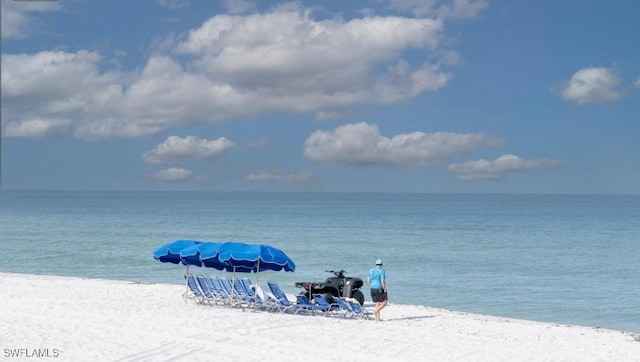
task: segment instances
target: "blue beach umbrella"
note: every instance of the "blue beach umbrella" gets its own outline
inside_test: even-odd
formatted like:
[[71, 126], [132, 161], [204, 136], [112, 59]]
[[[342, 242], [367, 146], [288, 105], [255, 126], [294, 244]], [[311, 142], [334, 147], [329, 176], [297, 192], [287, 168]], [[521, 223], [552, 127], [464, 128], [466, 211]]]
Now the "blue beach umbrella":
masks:
[[233, 268], [233, 279], [235, 283], [235, 272], [244, 272], [248, 273], [252, 272], [256, 272], [256, 286], [259, 282], [259, 272], [267, 270], [279, 271], [284, 270], [290, 272], [295, 271], [295, 263], [281, 250], [273, 246], [262, 244], [248, 244], [237, 242], [225, 242], [220, 247], [218, 251], [218, 257], [219, 261]]
[[236, 267], [236, 271], [242, 270], [242, 272], [258, 272], [268, 270], [279, 271], [284, 270], [290, 272], [295, 271], [295, 263], [281, 250], [273, 246], [262, 244], [248, 244], [237, 242], [226, 242], [221, 245], [219, 249], [218, 259], [224, 263]]
[[206, 267], [212, 268], [220, 270], [232, 271], [232, 266], [223, 262], [219, 258], [219, 250], [223, 243], [218, 243], [208, 242], [198, 246], [199, 252], [199, 259], [201, 266]]
[[153, 258], [161, 262], [166, 262], [170, 263], [177, 264], [181, 263], [180, 251], [188, 247], [199, 244], [202, 242], [191, 240], [178, 240], [166, 244], [160, 247], [153, 252]]
[[[166, 244], [157, 249], [153, 253], [153, 257], [157, 260], [164, 263], [168, 263], [177, 264], [182, 263], [181, 255], [180, 254], [184, 249], [196, 247], [203, 242], [191, 240], [176, 240], [176, 241]], [[185, 302], [187, 302], [186, 296], [188, 293], [188, 286], [187, 279], [185, 276], [185, 283], [187, 290], [185, 294]], [[184, 264], [187, 265], [186, 274], [187, 276], [189, 273], [189, 264]]]
[[[217, 250], [221, 244], [213, 242], [202, 242], [183, 249], [179, 252], [181, 263], [187, 266], [187, 276], [190, 264], [200, 267], [212, 267], [218, 270], [223, 270], [226, 266], [217, 260]], [[210, 257], [204, 260], [200, 258], [203, 252]], [[187, 295], [188, 293], [188, 281], [186, 281], [187, 285]]]
[[208, 243], [198, 243], [183, 249], [179, 252], [180, 262], [188, 267], [189, 265], [202, 266], [202, 262], [200, 260], [200, 247]]

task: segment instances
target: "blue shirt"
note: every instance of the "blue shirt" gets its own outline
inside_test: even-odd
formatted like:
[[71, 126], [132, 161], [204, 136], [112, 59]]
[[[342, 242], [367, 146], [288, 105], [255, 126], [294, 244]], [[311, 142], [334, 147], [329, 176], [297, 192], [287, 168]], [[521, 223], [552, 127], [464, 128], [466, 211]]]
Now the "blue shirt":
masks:
[[380, 267], [374, 267], [369, 270], [368, 276], [370, 280], [371, 286], [370, 284], [371, 289], [381, 289], [383, 288], [382, 284], [382, 280], [386, 280], [386, 274], [384, 269]]

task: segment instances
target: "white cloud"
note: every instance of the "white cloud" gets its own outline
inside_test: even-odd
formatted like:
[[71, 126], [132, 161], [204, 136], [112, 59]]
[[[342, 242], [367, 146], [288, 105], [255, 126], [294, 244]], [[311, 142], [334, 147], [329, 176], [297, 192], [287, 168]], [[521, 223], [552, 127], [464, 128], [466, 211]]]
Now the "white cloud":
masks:
[[144, 153], [142, 158], [144, 162], [154, 164], [165, 164], [178, 163], [191, 160], [202, 160], [217, 157], [227, 150], [234, 147], [235, 143], [223, 137], [216, 140], [209, 140], [203, 139], [193, 136], [188, 136], [184, 138], [176, 136], [169, 136], [164, 142], [158, 145], [152, 150]]
[[4, 97], [11, 98], [36, 98], [46, 100], [59, 100], [94, 92], [98, 88], [104, 88], [110, 85], [116, 85], [123, 80], [116, 77], [116, 73], [106, 73], [100, 74], [99, 65], [102, 58], [98, 53], [81, 50], [75, 53], [70, 53], [58, 51], [43, 51], [34, 55], [24, 54], [15, 55], [9, 54], [3, 54], [2, 61], [2, 92]]
[[[270, 13], [239, 16], [217, 15], [207, 21], [200, 28], [190, 31], [185, 41], [176, 45], [176, 52], [182, 54], [207, 54], [215, 56], [212, 70], [239, 70], [248, 68], [257, 71], [275, 68], [281, 70], [283, 64], [293, 66], [294, 70], [324, 68], [337, 64], [347, 64], [349, 59], [359, 64], [365, 61], [372, 62], [392, 58], [400, 51], [407, 48], [435, 47], [441, 39], [442, 21], [430, 19], [415, 19], [389, 16], [362, 18], [344, 21], [338, 19], [318, 20], [311, 19], [309, 12], [301, 8], [284, 8]], [[296, 63], [300, 60], [311, 61], [310, 65]], [[320, 59], [314, 58], [320, 54]], [[255, 59], [261, 60], [256, 64]]]
[[480, 133], [462, 134], [445, 132], [431, 133], [416, 132], [397, 135], [391, 138], [383, 137], [377, 126], [362, 122], [360, 123], [343, 125], [330, 132], [324, 131], [316, 131], [306, 140], [304, 153], [307, 158], [316, 161], [339, 164], [370, 165], [394, 165], [412, 168], [424, 168], [436, 166], [456, 155], [467, 152], [482, 146], [498, 146], [504, 143], [501, 139], [485, 134]]
[[193, 177], [192, 171], [182, 168], [177, 168], [173, 167], [175, 168], [171, 168], [159, 171], [150, 177], [152, 178], [164, 181], [180, 182], [196, 180], [198, 179]]
[[[64, 121], [70, 131], [65, 133], [83, 139], [97, 139], [116, 136], [123, 137], [153, 134], [160, 129], [158, 125], [141, 122], [128, 122], [124, 107], [123, 89], [128, 85], [127, 75], [114, 71], [100, 71], [102, 56], [97, 53], [82, 50], [74, 53], [46, 51], [33, 54], [3, 54], [1, 61], [3, 107], [8, 109], [4, 120], [16, 125], [26, 124], [45, 119], [56, 119], [58, 123]], [[13, 137], [32, 137], [28, 134], [24, 133]]]
[[61, 2], [57, 1], [0, 1], [1, 11], [1, 17], [0, 21], [2, 38], [10, 38], [19, 39], [28, 37], [32, 35], [32, 26], [35, 20], [32, 14], [42, 12], [57, 11], [62, 9]]
[[561, 93], [562, 97], [566, 100], [576, 102], [580, 104], [614, 101], [622, 96], [619, 86], [620, 80], [613, 70], [609, 68], [600, 68], [592, 67], [581, 69], [575, 73], [563, 89]]
[[[109, 69], [111, 60], [96, 52], [82, 50], [75, 52], [41, 52], [34, 54], [4, 54], [2, 58], [2, 90], [7, 122], [21, 123], [44, 119], [56, 119], [68, 122], [68, 135], [83, 140], [96, 140], [113, 137], [147, 137], [174, 126], [213, 123], [271, 112], [311, 113], [322, 119], [346, 113], [352, 105], [394, 103], [445, 87], [452, 77], [448, 67], [451, 51], [442, 51], [440, 44], [444, 25], [441, 20], [408, 18], [394, 16], [358, 18], [347, 21], [340, 19], [314, 20], [310, 11], [294, 3], [268, 12], [242, 16], [216, 15], [183, 37], [167, 38], [164, 47], [173, 50], [169, 53], [155, 52], [141, 69], [128, 73]], [[413, 49], [425, 50], [425, 62], [403, 59], [404, 52]]]
[[229, 93], [238, 98], [244, 98], [243, 107], [250, 103], [256, 108], [302, 112], [318, 112], [319, 117], [339, 111], [351, 104], [366, 102], [383, 103], [388, 102], [388, 93], [394, 93], [394, 100], [406, 99], [426, 90], [434, 90], [444, 86], [449, 78], [446, 72], [426, 62], [412, 69], [406, 62], [402, 73], [398, 75], [395, 68], [390, 67], [387, 76], [376, 75], [375, 69], [401, 61], [403, 50], [420, 48], [433, 49], [438, 47], [442, 30], [442, 22], [431, 19], [413, 19], [397, 17], [373, 17], [345, 21], [334, 19], [317, 21], [311, 18], [309, 11], [296, 7], [287, 7], [265, 14], [255, 14], [245, 17], [221, 15], [213, 17], [199, 28], [191, 31], [186, 39], [175, 46], [175, 53], [196, 56], [194, 63], [197, 69], [211, 78], [214, 82], [227, 85]]
[[4, 136], [11, 137], [40, 138], [63, 136], [68, 133], [70, 122], [69, 120], [51, 119], [34, 119], [20, 123], [14, 122], [9, 122], [4, 129]]
[[499, 180], [504, 178], [507, 173], [518, 171], [537, 171], [550, 169], [559, 167], [563, 164], [560, 161], [547, 159], [531, 160], [523, 159], [515, 155], [507, 154], [500, 157], [494, 160], [487, 160], [483, 159], [479, 160], [456, 164], [452, 164], [448, 166], [448, 171], [459, 179], [467, 181], [480, 180]]
[[[201, 27], [190, 32], [187, 40], [176, 45], [175, 50], [178, 54], [190, 54], [198, 57], [194, 62], [199, 70], [207, 74], [215, 81], [227, 85], [236, 92], [257, 98], [267, 96], [265, 107], [283, 108], [283, 101], [308, 105], [295, 110], [302, 111], [315, 110], [357, 102], [369, 101], [380, 102], [384, 95], [367, 92], [372, 86], [394, 86], [373, 74], [373, 69], [399, 57], [402, 51], [412, 48], [436, 48], [441, 37], [442, 23], [431, 19], [412, 19], [396, 17], [380, 17], [356, 19], [346, 22], [334, 19], [318, 21], [311, 19], [308, 11], [296, 8], [285, 8], [268, 14], [256, 14], [244, 17], [220, 15], [212, 18]], [[304, 102], [291, 102], [291, 98], [304, 98]], [[412, 75], [407, 69], [404, 77], [410, 79]], [[423, 88], [437, 89], [443, 84]]]
[[426, 64], [420, 69], [414, 72], [410, 70], [406, 62], [401, 61], [394, 66], [389, 67], [388, 71], [384, 76], [384, 81], [376, 83], [375, 93], [383, 104], [389, 104], [409, 98], [414, 97], [424, 91], [431, 90], [436, 90], [446, 85], [452, 76], [450, 73], [441, 73], [438, 66]]
[[637, 88], [640, 88], [640, 76], [638, 79], [633, 82], [633, 86]]

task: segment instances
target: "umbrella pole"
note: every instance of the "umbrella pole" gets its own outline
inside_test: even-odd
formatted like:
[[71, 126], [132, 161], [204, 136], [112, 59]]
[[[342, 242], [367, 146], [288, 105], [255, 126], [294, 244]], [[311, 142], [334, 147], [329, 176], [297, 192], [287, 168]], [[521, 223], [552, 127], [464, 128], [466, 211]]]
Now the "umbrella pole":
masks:
[[235, 288], [235, 274], [236, 268], [237, 267], [233, 266], [233, 271], [231, 287], [230, 305], [232, 308], [233, 306], [233, 300]]
[[[256, 287], [258, 286], [259, 278], [260, 263], [260, 259], [258, 258], [257, 264], [256, 275]], [[254, 297], [253, 295], [254, 301], [254, 313], [256, 310], [257, 292], [254, 286]]]
[[186, 302], [184, 303], [188, 303], [188, 298], [189, 292], [188, 281], [189, 269], [189, 265], [186, 266], [185, 284], [186, 289], [184, 301]]

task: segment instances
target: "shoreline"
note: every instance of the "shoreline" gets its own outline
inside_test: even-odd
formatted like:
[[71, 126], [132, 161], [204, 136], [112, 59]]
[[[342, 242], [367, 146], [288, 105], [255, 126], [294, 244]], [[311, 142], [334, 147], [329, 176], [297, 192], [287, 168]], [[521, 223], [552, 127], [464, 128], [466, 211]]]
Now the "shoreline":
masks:
[[[310, 316], [248, 311], [219, 306], [207, 306], [185, 303], [181, 296], [185, 289], [183, 285], [44, 275], [0, 273], [0, 284], [3, 290], [0, 302], [0, 356], [8, 360], [29, 360], [36, 357], [59, 360], [135, 361], [178, 360], [230, 360], [265, 361], [277, 359], [285, 361], [321, 356], [329, 360], [403, 360], [424, 359], [444, 361], [457, 360], [491, 361], [500, 360], [559, 360], [594, 361], [601, 360], [634, 361], [640, 356], [640, 334], [593, 327], [565, 325], [506, 318], [411, 305], [391, 304], [382, 311], [383, 322], [320, 316]], [[371, 303], [365, 303], [365, 309], [372, 310]]]

